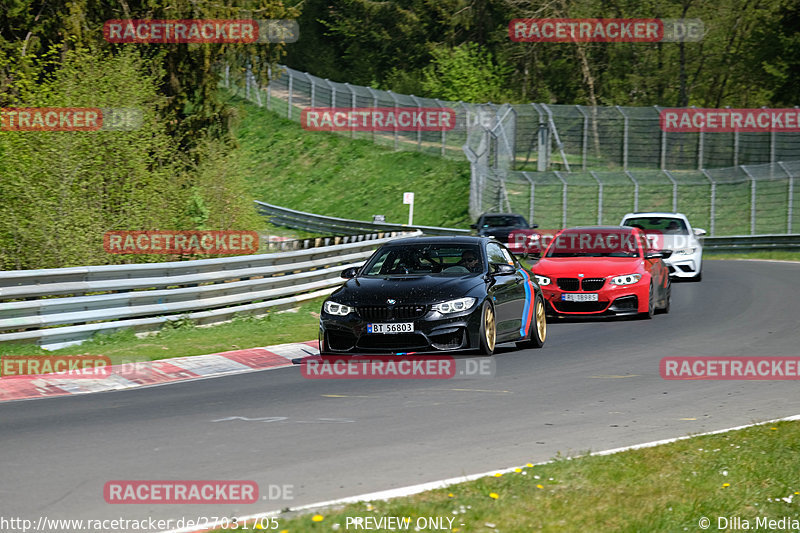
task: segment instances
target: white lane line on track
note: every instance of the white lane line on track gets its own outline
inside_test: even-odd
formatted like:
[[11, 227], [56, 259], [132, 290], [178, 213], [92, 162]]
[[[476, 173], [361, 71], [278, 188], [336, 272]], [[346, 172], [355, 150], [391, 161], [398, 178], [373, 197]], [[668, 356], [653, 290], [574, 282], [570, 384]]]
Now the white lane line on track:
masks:
[[[451, 485], [474, 480], [484, 477], [492, 476], [497, 473], [510, 473], [520, 466], [502, 469], [459, 477], [370, 493], [291, 508], [292, 512], [305, 511], [350, 503], [384, 500], [412, 495], [431, 490], [447, 487]], [[783, 418], [768, 420], [724, 429], [649, 442], [591, 453], [587, 456], [599, 456], [610, 455], [626, 451], [648, 448], [701, 436], [720, 434], [756, 426], [785, 421], [795, 421], [800, 420], [800, 414]], [[237, 517], [240, 523], [247, 521], [255, 520], [281, 515], [281, 510]], [[188, 527], [180, 529], [168, 530], [160, 533], [195, 533], [211, 530], [205, 527], [201, 529]], [[534, 464], [538, 466], [548, 464], [554, 461], [545, 461]], [[572, 459], [586, 456], [573, 456]]]

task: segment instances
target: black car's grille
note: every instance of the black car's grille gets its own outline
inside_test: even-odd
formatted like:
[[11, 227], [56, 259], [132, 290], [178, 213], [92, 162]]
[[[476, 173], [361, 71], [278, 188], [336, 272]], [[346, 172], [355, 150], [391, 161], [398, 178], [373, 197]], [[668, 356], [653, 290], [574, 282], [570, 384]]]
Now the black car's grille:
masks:
[[583, 279], [581, 284], [583, 291], [596, 291], [602, 288], [605, 282], [605, 278], [587, 278]]
[[428, 307], [424, 305], [399, 305], [394, 307], [380, 306], [361, 306], [356, 309], [361, 318], [368, 321], [405, 320], [415, 319], [423, 316], [428, 312]]
[[577, 278], [557, 278], [557, 284], [560, 290], [571, 292], [576, 292], [580, 290], [587, 291], [596, 291], [602, 288], [605, 282], [605, 278], [588, 278], [580, 280]]
[[558, 288], [564, 291], [579, 291], [579, 283], [577, 278], [558, 278], [557, 281]]
[[397, 351], [421, 350], [427, 348], [428, 344], [426, 339], [423, 335], [416, 333], [402, 333], [398, 334], [389, 334], [363, 335], [359, 338], [357, 346], [360, 349], [377, 349]]

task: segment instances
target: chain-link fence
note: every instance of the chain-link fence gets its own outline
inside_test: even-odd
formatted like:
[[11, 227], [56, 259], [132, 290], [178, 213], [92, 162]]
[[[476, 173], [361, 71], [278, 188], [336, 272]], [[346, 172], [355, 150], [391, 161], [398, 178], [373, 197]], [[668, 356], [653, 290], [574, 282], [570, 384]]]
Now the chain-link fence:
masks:
[[625, 213], [640, 211], [682, 212], [688, 216], [694, 226], [707, 229], [710, 235], [746, 235], [791, 233], [800, 231], [800, 217], [794, 207], [797, 197], [797, 180], [800, 176], [800, 161], [702, 170], [660, 170], [563, 172], [559, 171], [537, 172], [516, 171], [496, 172], [485, 167], [473, 177], [476, 192], [471, 209], [472, 214], [495, 211], [522, 213], [543, 228], [559, 228], [579, 225], [618, 224]]
[[471, 167], [470, 215], [476, 217], [489, 210], [523, 213], [542, 227], [555, 228], [586, 224], [618, 224], [624, 214], [633, 211], [680, 211], [689, 216], [694, 225], [708, 229], [711, 235], [748, 235], [797, 232], [800, 228], [794, 209], [795, 180], [800, 174], [800, 133], [751, 132], [712, 133], [664, 132], [660, 125], [660, 107], [591, 107], [575, 105], [521, 104], [470, 104], [417, 97], [327, 80], [280, 65], [269, 73], [270, 84], [261, 86], [249, 68], [225, 69], [224, 86], [255, 103], [299, 122], [303, 109], [314, 107], [364, 108], [372, 107], [453, 109], [456, 119], [454, 129], [437, 131], [347, 131], [339, 133], [358, 139], [365, 139], [399, 150], [413, 150], [459, 159], [466, 155]]

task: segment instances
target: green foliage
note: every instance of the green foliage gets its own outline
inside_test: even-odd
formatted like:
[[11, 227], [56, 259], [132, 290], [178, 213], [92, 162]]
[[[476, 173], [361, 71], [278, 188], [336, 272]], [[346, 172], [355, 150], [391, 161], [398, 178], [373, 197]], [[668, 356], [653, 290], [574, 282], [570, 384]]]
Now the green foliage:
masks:
[[490, 54], [485, 51], [475, 42], [452, 48], [437, 47], [432, 53], [434, 58], [432, 64], [424, 70], [422, 86], [428, 96], [453, 101], [463, 101], [472, 103], [495, 102], [502, 102], [510, 100], [510, 96], [505, 88], [506, 78], [510, 71], [509, 67], [495, 64]]

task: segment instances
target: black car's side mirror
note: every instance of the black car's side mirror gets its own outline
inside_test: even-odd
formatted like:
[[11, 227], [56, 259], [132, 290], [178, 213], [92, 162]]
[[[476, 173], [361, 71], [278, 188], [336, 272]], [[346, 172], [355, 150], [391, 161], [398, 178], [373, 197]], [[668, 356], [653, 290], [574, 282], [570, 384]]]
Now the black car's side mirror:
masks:
[[515, 267], [511, 265], [502, 263], [492, 263], [492, 275], [507, 275], [514, 274], [516, 271]]
[[472, 229], [477, 229], [478, 225], [477, 227], [477, 224], [471, 224], [470, 227]]
[[346, 279], [350, 279], [355, 278], [358, 273], [359, 269], [356, 267], [352, 267], [345, 269], [340, 275], [341, 278]]

